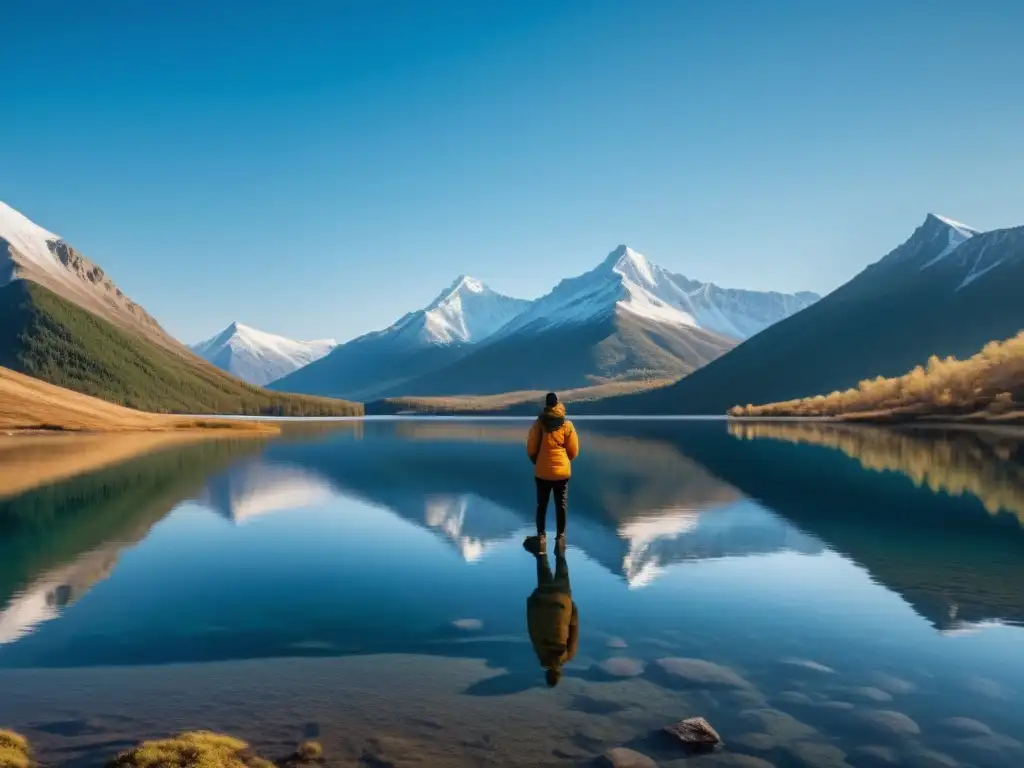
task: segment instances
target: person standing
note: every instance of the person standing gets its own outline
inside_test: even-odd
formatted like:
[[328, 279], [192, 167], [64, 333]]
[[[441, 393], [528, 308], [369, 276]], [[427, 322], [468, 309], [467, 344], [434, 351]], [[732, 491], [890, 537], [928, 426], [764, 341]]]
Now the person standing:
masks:
[[527, 453], [534, 466], [537, 502], [536, 517], [537, 535], [524, 542], [528, 549], [544, 552], [546, 545], [546, 515], [550, 497], [554, 495], [557, 518], [557, 531], [556, 546], [564, 548], [565, 540], [568, 486], [572, 471], [571, 464], [579, 454], [579, 439], [573, 424], [566, 417], [566, 410], [555, 393], [547, 393], [545, 400], [545, 407], [531, 427], [526, 442]]

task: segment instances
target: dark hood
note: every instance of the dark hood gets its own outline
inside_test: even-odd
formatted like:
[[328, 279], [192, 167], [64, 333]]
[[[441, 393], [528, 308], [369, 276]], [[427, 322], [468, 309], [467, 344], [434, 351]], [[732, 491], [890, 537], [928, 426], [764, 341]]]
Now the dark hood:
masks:
[[566, 412], [563, 403], [558, 403], [550, 408], [545, 408], [538, 418], [545, 432], [552, 432], [563, 426], [566, 420]]

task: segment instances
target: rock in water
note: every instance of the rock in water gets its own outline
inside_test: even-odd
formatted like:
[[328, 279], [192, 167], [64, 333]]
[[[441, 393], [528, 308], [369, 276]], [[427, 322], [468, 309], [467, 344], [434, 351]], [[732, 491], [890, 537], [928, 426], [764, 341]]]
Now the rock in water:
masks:
[[656, 763], [649, 757], [633, 750], [622, 747], [608, 749], [604, 756], [605, 760], [605, 764], [611, 768], [657, 768]]
[[689, 747], [712, 747], [722, 743], [720, 736], [703, 717], [695, 717], [682, 720], [677, 723], [665, 727], [665, 731], [671, 734]]
[[751, 690], [753, 686], [734, 671], [728, 668], [702, 659], [690, 658], [664, 658], [656, 660], [657, 667], [671, 679], [689, 686], [704, 688], [717, 687], [743, 689]]
[[994, 733], [991, 728], [985, 724], [975, 720], [963, 717], [951, 717], [942, 721], [941, 725], [948, 731], [955, 735], [964, 737], [975, 736], [990, 736]]
[[616, 678], [625, 678], [640, 676], [644, 670], [644, 663], [635, 659], [623, 657], [614, 657], [604, 661], [597, 665], [597, 669], [606, 676]]

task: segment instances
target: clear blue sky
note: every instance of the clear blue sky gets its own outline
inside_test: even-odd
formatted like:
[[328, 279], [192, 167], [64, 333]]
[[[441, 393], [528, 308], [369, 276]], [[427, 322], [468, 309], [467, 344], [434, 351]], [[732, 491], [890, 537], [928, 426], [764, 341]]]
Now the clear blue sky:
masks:
[[93, 258], [172, 332], [189, 342], [211, 335], [234, 319], [298, 338], [353, 335], [382, 326], [429, 300], [459, 273], [473, 274], [503, 292], [534, 298], [563, 277], [583, 272], [624, 241], [671, 270], [734, 288], [829, 291], [900, 243], [931, 210], [983, 229], [1024, 224], [1024, 2], [698, 0], [294, 0], [287, 2], [13, 0], [0, 9], [0, 65], [5, 74], [0, 139], [0, 197]]

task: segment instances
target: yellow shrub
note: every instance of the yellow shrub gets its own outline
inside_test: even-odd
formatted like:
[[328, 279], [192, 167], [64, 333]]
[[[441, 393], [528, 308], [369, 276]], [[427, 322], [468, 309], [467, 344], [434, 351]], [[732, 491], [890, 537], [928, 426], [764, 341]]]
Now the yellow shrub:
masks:
[[932, 355], [924, 366], [917, 365], [905, 375], [888, 379], [880, 376], [860, 381], [856, 387], [840, 392], [766, 405], [738, 407], [729, 412], [734, 415], [761, 416], [801, 415], [806, 416], [834, 416], [914, 407], [919, 409], [938, 408], [945, 412], [971, 413], [986, 410], [1006, 413], [1014, 408], [1013, 391], [1024, 392], [1024, 330], [1008, 340], [988, 342], [979, 353], [964, 361]]
[[26, 739], [13, 731], [0, 729], [0, 768], [28, 768], [32, 765], [31, 750]]
[[147, 741], [118, 755], [111, 765], [123, 768], [272, 768], [272, 763], [252, 754], [247, 743], [232, 737], [205, 731], [182, 733], [167, 739]]

